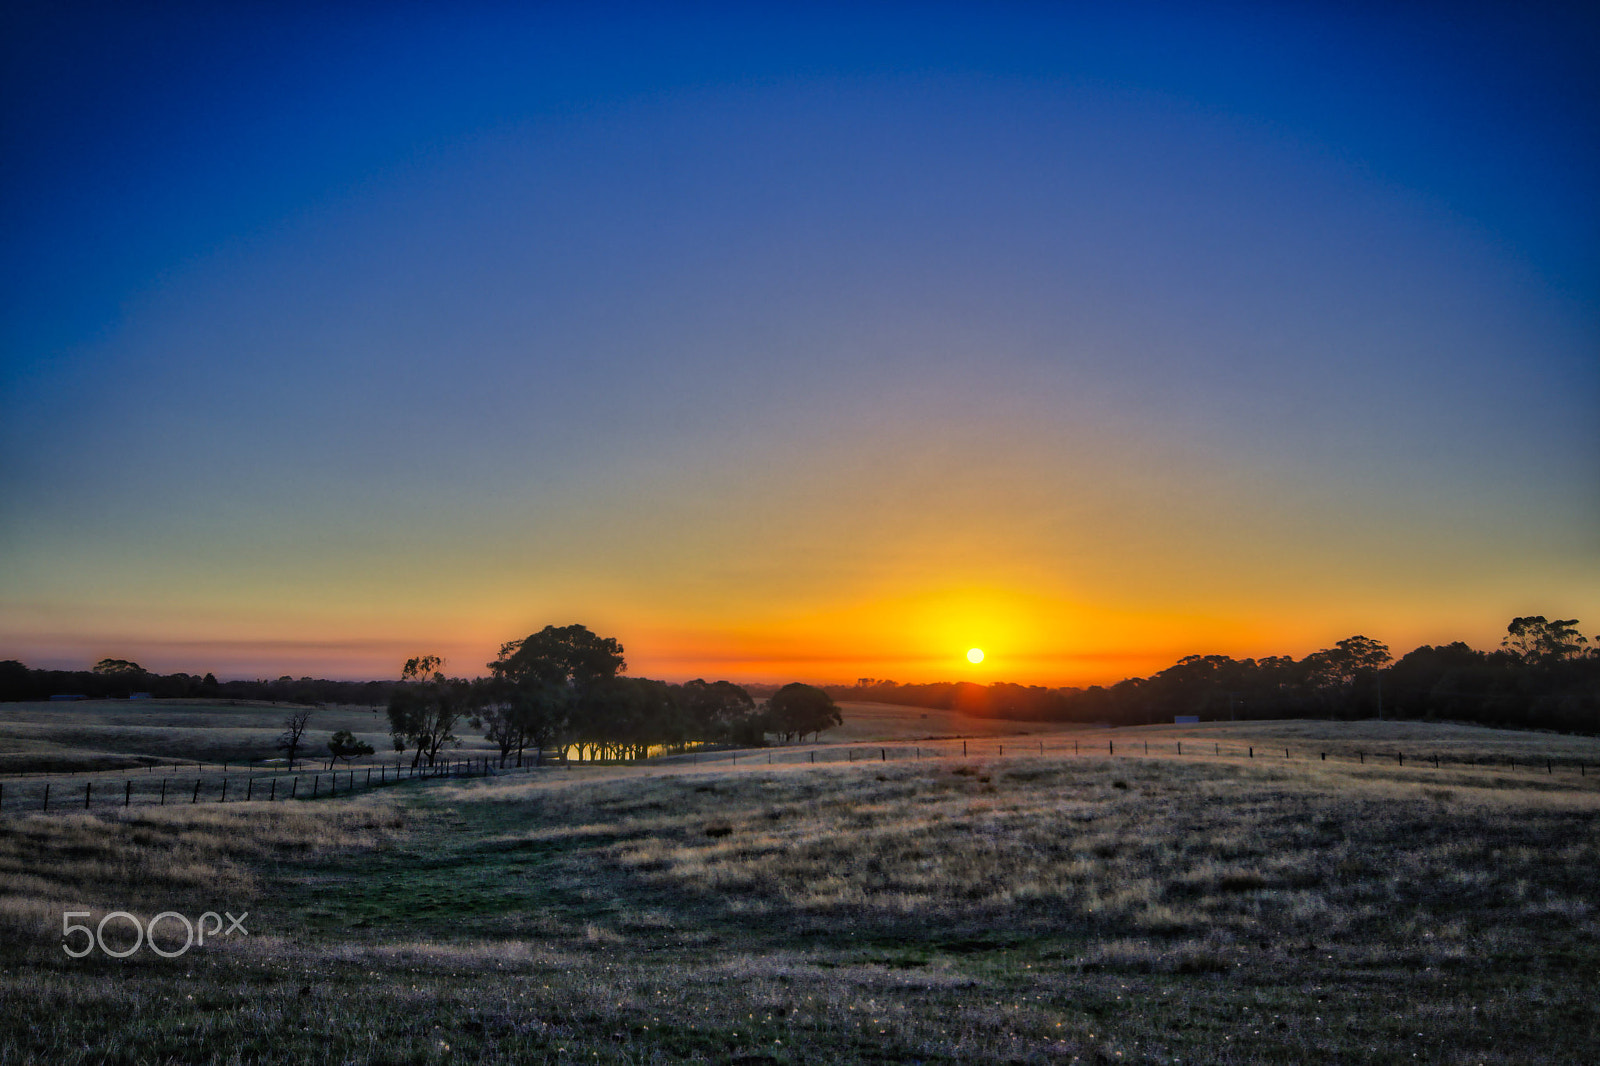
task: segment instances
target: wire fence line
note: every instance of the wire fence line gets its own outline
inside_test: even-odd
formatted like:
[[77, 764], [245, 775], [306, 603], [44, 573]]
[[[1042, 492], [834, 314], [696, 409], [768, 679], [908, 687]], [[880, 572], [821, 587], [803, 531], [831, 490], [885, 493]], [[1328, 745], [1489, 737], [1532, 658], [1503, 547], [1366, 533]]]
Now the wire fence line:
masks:
[[411, 767], [384, 762], [324, 771], [265, 770], [194, 772], [154, 779], [142, 773], [73, 780], [50, 779], [0, 780], [0, 815], [59, 812], [107, 807], [194, 805], [203, 802], [272, 802], [329, 798], [410, 781], [475, 776], [494, 772], [488, 758], [472, 758]]
[[1550, 777], [1559, 773], [1600, 780], [1600, 763], [1572, 757], [1450, 754], [1320, 747], [1237, 745], [1192, 740], [1149, 741], [1075, 738], [1067, 742], [985, 740], [941, 740], [910, 744], [861, 742], [800, 747], [700, 750], [639, 760], [526, 759], [523, 766], [500, 766], [496, 755], [440, 760], [433, 766], [382, 762], [318, 771], [219, 765], [207, 774], [203, 764], [174, 763], [175, 772], [105, 771], [0, 779], [0, 816], [120, 807], [210, 803], [303, 801], [338, 797], [409, 782], [622, 767], [695, 768], [782, 766], [904, 762], [930, 760], [1059, 758], [1070, 757], [1267, 760], [1405, 767], [1523, 771]]

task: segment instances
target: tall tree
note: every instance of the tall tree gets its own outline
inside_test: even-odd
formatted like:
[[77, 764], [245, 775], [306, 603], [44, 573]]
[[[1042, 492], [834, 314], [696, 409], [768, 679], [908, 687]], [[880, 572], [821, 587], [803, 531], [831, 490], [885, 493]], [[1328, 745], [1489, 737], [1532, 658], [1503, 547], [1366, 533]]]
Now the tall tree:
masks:
[[277, 740], [276, 747], [284, 751], [288, 760], [290, 770], [292, 770], [299, 750], [304, 744], [304, 737], [312, 711], [302, 710], [290, 714], [284, 721], [285, 730]]
[[518, 752], [517, 765], [521, 766], [521, 752], [526, 743], [526, 732], [516, 708], [517, 694], [514, 688], [505, 683], [503, 679], [491, 677], [487, 679], [479, 679], [473, 683], [471, 728], [482, 730], [485, 738], [496, 744], [499, 750], [499, 765], [503, 768], [512, 751]]
[[438, 669], [445, 661], [434, 654], [409, 659], [402, 670], [402, 685], [396, 686], [387, 711], [396, 752], [412, 747], [415, 753], [411, 764], [414, 769], [425, 759], [429, 767], [433, 766], [442, 748], [460, 743], [452, 730], [465, 713], [469, 688], [466, 682], [447, 680]]
[[745, 744], [759, 744], [762, 739], [764, 721], [752, 698], [744, 688], [727, 681], [706, 682], [701, 678], [682, 684], [680, 696], [686, 719], [685, 725], [698, 739], [725, 740]]
[[785, 685], [770, 698], [767, 705], [768, 725], [771, 730], [786, 736], [816, 733], [842, 723], [842, 714], [832, 698], [822, 689], [796, 682]]
[[1509, 623], [1507, 635], [1502, 642], [1502, 648], [1521, 658], [1527, 665], [1548, 665], [1581, 656], [1587, 639], [1578, 633], [1578, 619], [1548, 620], [1543, 616], [1516, 617]]
[[511, 715], [541, 753], [545, 745], [562, 743], [575, 714], [595, 711], [598, 705], [587, 696], [626, 668], [622, 645], [614, 638], [600, 637], [581, 624], [560, 627], [549, 626], [525, 638], [503, 644], [496, 660], [488, 664], [494, 678], [504, 684], [510, 692]]

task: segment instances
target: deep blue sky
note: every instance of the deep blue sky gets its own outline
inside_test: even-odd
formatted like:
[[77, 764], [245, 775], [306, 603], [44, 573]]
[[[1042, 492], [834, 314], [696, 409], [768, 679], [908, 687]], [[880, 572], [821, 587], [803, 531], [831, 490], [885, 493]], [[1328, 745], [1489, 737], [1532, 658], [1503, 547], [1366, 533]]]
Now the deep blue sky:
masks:
[[1390, 640], [1491, 639], [1511, 612], [1600, 615], [1600, 20], [1584, 6], [930, 6], [774, 9], [395, 5], [209, 7], [15, 4], [4, 13], [0, 158], [0, 656], [67, 663], [130, 650], [166, 667], [371, 673], [403, 649], [438, 646], [471, 661], [527, 626], [590, 616], [622, 633], [659, 672], [872, 673], [932, 671], [972, 639], [1016, 646], [989, 659], [997, 675], [1073, 679], [1146, 654], [1304, 652], [1362, 627]]

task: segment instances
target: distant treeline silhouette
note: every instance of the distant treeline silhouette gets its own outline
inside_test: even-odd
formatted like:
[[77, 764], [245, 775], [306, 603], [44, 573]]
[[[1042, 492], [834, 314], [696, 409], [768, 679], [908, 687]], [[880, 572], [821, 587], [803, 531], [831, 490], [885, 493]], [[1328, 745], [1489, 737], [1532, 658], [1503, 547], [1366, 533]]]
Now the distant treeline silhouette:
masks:
[[1514, 618], [1499, 649], [1485, 653], [1461, 642], [1417, 648], [1395, 661], [1384, 643], [1356, 635], [1297, 661], [1288, 655], [1238, 660], [1222, 655], [1192, 655], [1151, 676], [1086, 689], [974, 683], [903, 684], [864, 677], [852, 686], [828, 686], [835, 699], [954, 709], [980, 717], [1125, 725], [1170, 722], [1175, 716], [1194, 715], [1203, 720], [1384, 717], [1465, 721], [1500, 726], [1600, 733], [1600, 651], [1579, 634], [1577, 619]]
[[[1483, 652], [1460, 642], [1421, 647], [1395, 660], [1382, 642], [1356, 635], [1297, 660], [1287, 655], [1238, 660], [1222, 655], [1191, 655], [1154, 675], [1086, 689], [958, 682], [913, 685], [864, 677], [852, 686], [826, 686], [832, 698], [952, 709], [987, 718], [1128, 725], [1162, 722], [1184, 714], [1216, 719], [1395, 717], [1468, 721], [1500, 726], [1600, 732], [1600, 651], [1579, 633], [1577, 619], [1513, 618], [1499, 649]], [[812, 732], [757, 711], [748, 698], [776, 694], [777, 686], [695, 682], [685, 685], [616, 676], [620, 666], [588, 676], [528, 661], [537, 637], [575, 633], [600, 641], [581, 627], [548, 628], [540, 634], [504, 646], [488, 677], [457, 698], [463, 714], [493, 720], [498, 713], [537, 723], [535, 744], [560, 738], [606, 750], [717, 740], [757, 744], [763, 734]], [[14, 660], [0, 662], [0, 701], [41, 700], [70, 695], [92, 698], [217, 698], [317, 705], [391, 706], [417, 692], [416, 681], [336, 681], [311, 678], [220, 682], [210, 674], [153, 674], [128, 661], [105, 659], [90, 671], [33, 670]], [[563, 691], [561, 703], [539, 686]]]
[[275, 680], [236, 680], [220, 682], [210, 673], [199, 675], [180, 672], [165, 675], [147, 671], [131, 661], [106, 659], [87, 671], [32, 669], [15, 660], [0, 661], [0, 701], [7, 702], [50, 699], [54, 697], [79, 696], [89, 699], [128, 698], [139, 694], [159, 699], [208, 698], [304, 704], [317, 706], [338, 704], [381, 706], [388, 703], [397, 681], [346, 681], [282, 676]]

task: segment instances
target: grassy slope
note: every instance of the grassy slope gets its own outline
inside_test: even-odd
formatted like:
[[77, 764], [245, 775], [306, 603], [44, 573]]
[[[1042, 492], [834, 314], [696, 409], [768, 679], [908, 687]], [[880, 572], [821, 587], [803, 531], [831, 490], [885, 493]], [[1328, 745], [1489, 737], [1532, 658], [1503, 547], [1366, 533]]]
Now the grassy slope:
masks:
[[[108, 700], [64, 703], [0, 703], [0, 774], [99, 770], [141, 767], [159, 759], [209, 762], [260, 760], [280, 755], [274, 745], [293, 706], [247, 702], [232, 703], [197, 700]], [[367, 707], [314, 708], [307, 738], [320, 753], [333, 731], [347, 728], [382, 752], [390, 746], [386, 718]]]
[[[1600, 963], [1599, 808], [1594, 780], [1481, 770], [1212, 760], [1024, 757], [781, 768], [588, 769], [464, 784], [407, 785], [348, 802], [9, 818], [0, 845], [9, 931], [0, 954], [0, 1056], [48, 1061], [513, 1061], [546, 1056], [588, 1061], [1019, 1061], [1390, 1062], [1589, 1061], [1600, 1044], [1593, 978]], [[128, 960], [66, 960], [59, 947], [60, 909], [78, 903], [100, 909], [250, 910], [252, 935], [167, 961], [143, 951]]]

